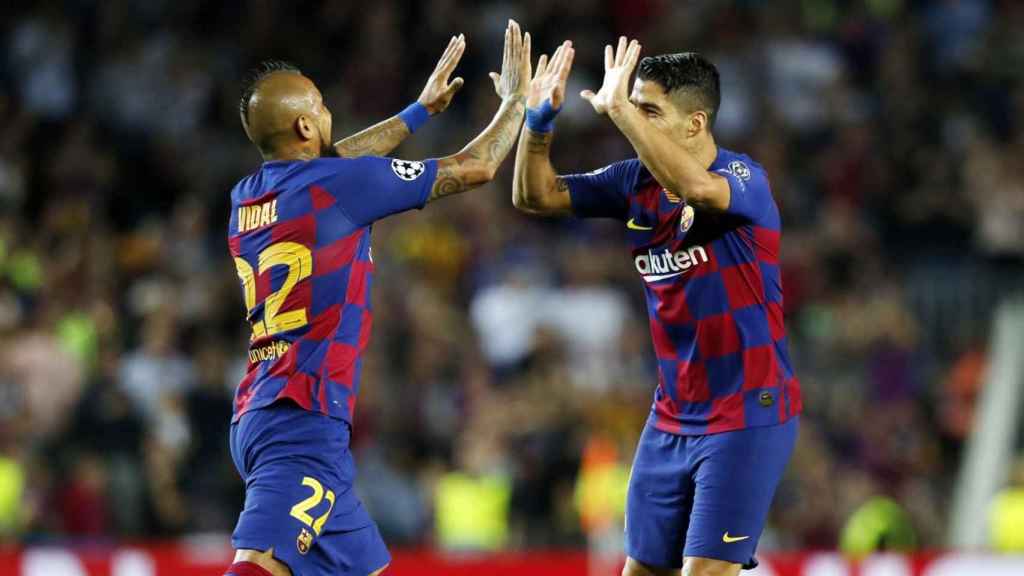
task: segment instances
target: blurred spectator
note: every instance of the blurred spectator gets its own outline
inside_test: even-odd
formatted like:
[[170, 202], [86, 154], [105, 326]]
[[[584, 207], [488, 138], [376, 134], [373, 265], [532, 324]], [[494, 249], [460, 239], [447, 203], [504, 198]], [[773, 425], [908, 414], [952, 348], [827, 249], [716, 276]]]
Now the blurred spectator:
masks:
[[1024, 522], [1024, 459], [1017, 462], [1012, 472], [1009, 485], [994, 497], [989, 512], [989, 521], [990, 531], [993, 548], [1003, 553], [1024, 553], [1024, 531], [1020, 530]]
[[[627, 140], [573, 95], [601, 81], [601, 46], [621, 32], [638, 35], [647, 54], [696, 49], [709, 54], [722, 71], [723, 104], [716, 128], [722, 146], [747, 152], [767, 167], [784, 222], [782, 261], [790, 350], [806, 394], [800, 441], [760, 548], [834, 548], [841, 542], [860, 551], [901, 544], [942, 547], [947, 495], [983, 378], [990, 312], [1000, 299], [1024, 288], [1024, 46], [1021, 2], [978, 0], [850, 2], [783, 0], [779, 2], [442, 2], [439, 7], [389, 0], [362, 9], [349, 2], [306, 2], [307, 20], [285, 2], [78, 2], [55, 0], [6, 7], [0, 33], [0, 281], [0, 533], [22, 539], [131, 537], [231, 530], [241, 505], [238, 480], [226, 451], [232, 389], [243, 371], [248, 336], [241, 293], [225, 240], [228, 190], [260, 160], [238, 126], [239, 82], [247, 69], [267, 57], [292, 59], [323, 87], [340, 137], [396, 112], [412, 98], [450, 34], [466, 31], [471, 46], [458, 70], [468, 82], [453, 104], [394, 153], [406, 157], [437, 157], [478, 129], [496, 100], [484, 73], [497, 65], [502, 21], [514, 15], [532, 32], [537, 54], [570, 37], [578, 51], [553, 155], [562, 172], [586, 171], [634, 155]], [[485, 189], [375, 224], [374, 335], [366, 362], [352, 444], [360, 463], [359, 490], [390, 542], [476, 549], [593, 545], [612, 550], [620, 508], [602, 497], [621, 481], [657, 382], [641, 291], [618, 223], [527, 220], [510, 207], [508, 167]], [[1016, 525], [1012, 491], [993, 518]]]

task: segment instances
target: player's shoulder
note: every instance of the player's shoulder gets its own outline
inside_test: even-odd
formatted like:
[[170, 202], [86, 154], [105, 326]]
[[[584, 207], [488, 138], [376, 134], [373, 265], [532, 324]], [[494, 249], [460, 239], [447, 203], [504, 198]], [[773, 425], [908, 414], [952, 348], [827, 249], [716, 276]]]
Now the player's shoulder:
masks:
[[712, 166], [712, 171], [723, 172], [728, 172], [745, 184], [760, 181], [767, 185], [767, 173], [763, 166], [746, 154], [719, 147], [719, 154]]

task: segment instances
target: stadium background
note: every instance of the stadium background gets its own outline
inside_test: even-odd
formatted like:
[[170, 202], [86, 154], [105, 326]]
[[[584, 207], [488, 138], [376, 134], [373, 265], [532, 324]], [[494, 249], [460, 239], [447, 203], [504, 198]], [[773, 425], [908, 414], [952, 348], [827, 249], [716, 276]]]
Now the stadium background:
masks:
[[[59, 561], [42, 574], [172, 574], [164, 564], [198, 552], [216, 565], [241, 505], [242, 489], [227, 452], [227, 425], [247, 339], [241, 298], [225, 239], [229, 188], [260, 161], [238, 125], [237, 102], [244, 72], [266, 57], [289, 59], [319, 83], [334, 114], [335, 139], [387, 117], [415, 98], [450, 35], [465, 31], [469, 46], [457, 73], [468, 80], [449, 111], [433, 119], [394, 154], [409, 159], [453, 153], [486, 122], [497, 102], [486, 72], [497, 68], [504, 21], [515, 16], [534, 37], [535, 55], [571, 38], [578, 53], [554, 147], [555, 164], [564, 171], [587, 171], [630, 155], [629, 143], [574, 95], [600, 84], [601, 46], [620, 33], [640, 37], [646, 54], [695, 49], [709, 54], [722, 72], [724, 100], [716, 131], [720, 144], [749, 153], [767, 167], [784, 220], [783, 269], [788, 327], [806, 407], [798, 450], [781, 487], [760, 549], [769, 555], [840, 549], [855, 555], [879, 547], [933, 551], [954, 548], [953, 496], [992, 358], [993, 311], [1024, 283], [1024, 3], [1008, 0], [894, 0], [463, 2], [71, 1], [41, 1], [0, 7], [0, 540], [0, 574], [29, 573], [27, 558], [41, 550]], [[511, 157], [493, 185], [375, 225], [375, 326], [353, 438], [362, 496], [392, 547], [441, 558], [438, 551], [501, 551], [517, 561], [568, 562], [565, 573], [611, 573], [621, 545], [621, 497], [633, 448], [656, 382], [641, 290], [619, 227], [613, 223], [530, 220], [511, 208]], [[981, 546], [1022, 550], [1024, 471], [1008, 459]], [[150, 552], [132, 569], [110, 567], [124, 542]], [[1010, 453], [1021, 455], [1020, 425]], [[499, 574], [496, 564], [470, 573]]]

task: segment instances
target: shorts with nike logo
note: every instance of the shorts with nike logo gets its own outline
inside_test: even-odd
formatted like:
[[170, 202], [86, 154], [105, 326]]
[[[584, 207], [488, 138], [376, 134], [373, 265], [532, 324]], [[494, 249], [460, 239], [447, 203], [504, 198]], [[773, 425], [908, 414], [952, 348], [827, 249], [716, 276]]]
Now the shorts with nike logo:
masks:
[[753, 557], [777, 486], [782, 477], [796, 442], [799, 424], [797, 416], [781, 424], [706, 435], [684, 436], [661, 431], [653, 426], [653, 414], [644, 429], [637, 448], [628, 489], [626, 516], [626, 554], [649, 567], [681, 568], [685, 557], [702, 557], [743, 564], [746, 569], [757, 565]]

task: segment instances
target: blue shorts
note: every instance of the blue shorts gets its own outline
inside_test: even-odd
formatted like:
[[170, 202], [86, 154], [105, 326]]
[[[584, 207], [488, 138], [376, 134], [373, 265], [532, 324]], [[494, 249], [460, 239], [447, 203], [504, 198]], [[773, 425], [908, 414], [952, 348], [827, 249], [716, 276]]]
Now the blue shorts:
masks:
[[798, 418], [793, 418], [783, 424], [698, 436], [683, 436], [657, 430], [650, 419], [644, 429], [636, 451], [628, 489], [626, 517], [626, 553], [630, 557], [652, 567], [681, 568], [685, 557], [702, 557], [742, 564], [749, 568], [757, 564], [753, 557], [774, 493], [789, 460], [797, 438]]
[[390, 562], [390, 556], [376, 527], [353, 490], [355, 467], [349, 447], [349, 425], [343, 421], [305, 410], [289, 402], [279, 402], [268, 407], [247, 412], [230, 429], [230, 447], [233, 460], [245, 483], [245, 504], [232, 537], [234, 549], [273, 550], [273, 556], [287, 565], [294, 576], [366, 576]]

